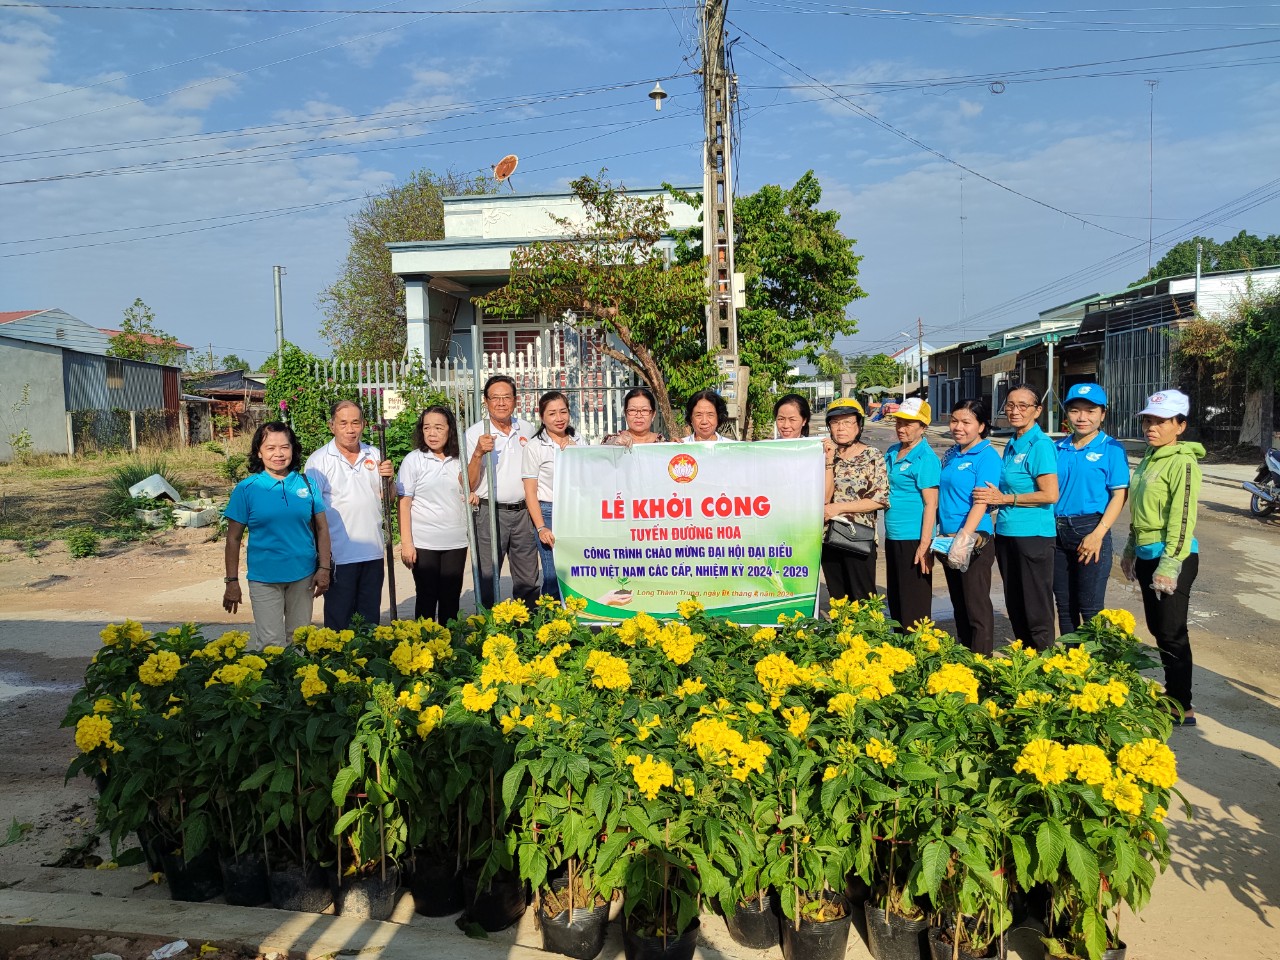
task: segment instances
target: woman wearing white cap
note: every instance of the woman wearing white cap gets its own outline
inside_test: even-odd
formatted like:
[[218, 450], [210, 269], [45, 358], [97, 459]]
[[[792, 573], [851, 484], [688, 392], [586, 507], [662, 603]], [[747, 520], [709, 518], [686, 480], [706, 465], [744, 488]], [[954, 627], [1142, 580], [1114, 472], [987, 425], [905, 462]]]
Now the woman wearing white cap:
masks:
[[1198, 573], [1198, 544], [1194, 536], [1201, 472], [1197, 463], [1206, 453], [1200, 443], [1179, 441], [1186, 428], [1190, 405], [1189, 397], [1177, 390], [1166, 390], [1151, 396], [1139, 416], [1148, 447], [1133, 474], [1130, 497], [1131, 528], [1121, 564], [1126, 578], [1139, 581], [1147, 626], [1158, 645], [1165, 670], [1166, 694], [1180, 705], [1182, 726], [1196, 724], [1191, 698], [1193, 663], [1187, 624], [1190, 588]]
[[931, 416], [930, 404], [918, 398], [909, 398], [891, 416], [898, 441], [885, 453], [885, 464], [888, 472], [890, 505], [885, 512], [886, 593], [891, 617], [905, 629], [920, 620], [931, 618], [933, 560], [931, 546], [936, 524], [941, 467], [939, 458], [924, 438]]
[[1106, 391], [1097, 383], [1077, 383], [1070, 388], [1063, 403], [1073, 432], [1056, 444], [1059, 497], [1054, 509], [1056, 525], [1054, 589], [1060, 635], [1069, 634], [1104, 608], [1106, 587], [1112, 567], [1113, 554], [1111, 529], [1122, 511], [1129, 487], [1129, 470], [1126, 452], [1121, 444], [1101, 430], [1108, 403]]

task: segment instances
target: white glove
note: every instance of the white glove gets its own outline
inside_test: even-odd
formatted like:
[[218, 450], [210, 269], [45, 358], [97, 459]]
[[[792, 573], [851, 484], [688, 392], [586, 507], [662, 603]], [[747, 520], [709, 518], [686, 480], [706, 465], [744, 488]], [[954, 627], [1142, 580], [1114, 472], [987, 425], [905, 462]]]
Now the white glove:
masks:
[[971, 562], [973, 548], [976, 543], [976, 534], [960, 531], [955, 535], [947, 556], [947, 562], [950, 567], [961, 572], [966, 571]]
[[1176, 592], [1178, 579], [1182, 568], [1182, 561], [1169, 557], [1163, 557], [1157, 566], [1152, 582], [1152, 588], [1155, 592], [1165, 595], [1172, 595]]

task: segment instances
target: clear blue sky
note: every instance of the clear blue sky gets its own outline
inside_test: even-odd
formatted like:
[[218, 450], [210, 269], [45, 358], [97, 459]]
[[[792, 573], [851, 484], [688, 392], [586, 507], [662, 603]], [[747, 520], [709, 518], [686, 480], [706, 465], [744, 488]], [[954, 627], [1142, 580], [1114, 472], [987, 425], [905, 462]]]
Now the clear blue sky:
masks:
[[[370, 5], [350, 0], [149, 0], [165, 12], [122, 9], [129, 0], [87, 0], [107, 9], [24, 8], [4, 0], [0, 21], [0, 310], [59, 307], [98, 326], [115, 326], [135, 296], [151, 305], [161, 326], [189, 344], [259, 360], [274, 348], [272, 264], [284, 264], [286, 335], [320, 352], [318, 292], [337, 275], [346, 249], [345, 220], [362, 199], [420, 167], [480, 172], [511, 151], [522, 157], [513, 185], [521, 192], [546, 192], [602, 167], [629, 185], [700, 182], [701, 119], [696, 80], [696, 5], [678, 0], [414, 0]], [[1127, 285], [1147, 271], [1149, 229], [1156, 258], [1179, 238], [1280, 232], [1280, 4], [1060, 3], [921, 4], [879, 9], [835, 0], [728, 0], [733, 63], [741, 82], [738, 193], [816, 171], [846, 233], [857, 238], [866, 297], [851, 306], [861, 331], [838, 345], [848, 352], [893, 349], [922, 316], [927, 340], [937, 346], [1011, 325], [1055, 304]], [[672, 96], [659, 114], [645, 95], [657, 77]], [[304, 12], [194, 12], [213, 8]]]

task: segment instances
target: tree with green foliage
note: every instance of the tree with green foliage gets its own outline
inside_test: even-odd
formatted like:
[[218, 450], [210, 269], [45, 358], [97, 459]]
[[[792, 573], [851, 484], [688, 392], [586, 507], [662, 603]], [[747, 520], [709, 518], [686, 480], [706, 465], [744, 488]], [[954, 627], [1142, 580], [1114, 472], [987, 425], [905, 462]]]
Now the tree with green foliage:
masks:
[[668, 264], [659, 243], [669, 232], [669, 216], [662, 196], [632, 197], [602, 174], [597, 179], [586, 175], [570, 184], [585, 211], [585, 226], [560, 218], [552, 218], [566, 232], [563, 240], [539, 241], [518, 248], [512, 255], [509, 284], [473, 301], [491, 315], [511, 317], [537, 312], [555, 318], [571, 310], [579, 327], [614, 336], [627, 352], [617, 350], [600, 336], [598, 348], [633, 371], [652, 388], [668, 430], [676, 428], [675, 404], [718, 381], [714, 362], [705, 347], [705, 278], [701, 263]]
[[1182, 276], [1196, 273], [1196, 244], [1202, 245], [1201, 260], [1201, 272], [1254, 269], [1266, 266], [1280, 265], [1280, 235], [1272, 234], [1262, 239], [1243, 230], [1234, 237], [1221, 243], [1199, 236], [1179, 243], [1169, 249], [1138, 283], [1144, 283], [1163, 277]]
[[404, 182], [390, 187], [380, 194], [369, 196], [361, 208], [347, 221], [351, 244], [340, 277], [320, 294], [318, 302], [325, 316], [320, 327], [321, 334], [332, 346], [336, 359], [401, 359], [406, 343], [404, 284], [391, 270], [391, 255], [386, 243], [441, 239], [444, 235], [443, 197], [481, 195], [494, 192], [495, 182], [487, 176], [469, 176], [450, 171], [440, 176], [428, 170], [417, 170]]
[[[854, 253], [855, 241], [838, 230], [839, 213], [818, 208], [823, 194], [817, 176], [809, 170], [790, 188], [770, 184], [734, 201], [735, 269], [744, 275], [746, 306], [736, 312], [740, 361], [751, 369], [747, 416], [752, 421], [769, 406], [773, 386], [789, 383], [789, 372], [800, 359], [816, 365], [836, 336], [856, 333], [857, 321], [845, 312], [852, 302], [866, 295], [857, 282], [860, 257]], [[686, 233], [677, 255], [680, 262], [703, 262], [701, 229]], [[683, 197], [700, 207], [702, 197]]]
[[817, 375], [821, 379], [834, 381], [837, 389], [839, 389], [841, 375], [849, 371], [848, 359], [832, 346], [819, 355], [815, 364]]
[[891, 388], [902, 385], [905, 370], [904, 365], [895, 361], [888, 354], [880, 353], [876, 355], [852, 357], [849, 362], [850, 370], [857, 373], [857, 389], [862, 390], [873, 385]]
[[229, 353], [221, 358], [219, 362], [222, 370], [227, 371], [242, 370], [248, 372], [252, 372], [255, 368], [251, 363], [234, 353]]
[[277, 364], [273, 357], [273, 372], [266, 384], [264, 400], [273, 419], [277, 418], [290, 424], [299, 439], [304, 458], [330, 440], [332, 436], [328, 428], [330, 409], [337, 400], [361, 401], [358, 390], [353, 386], [339, 383], [331, 379], [323, 381], [317, 379], [315, 373], [319, 358], [286, 341], [282, 361]]
[[110, 338], [107, 352], [109, 356], [169, 365], [181, 365], [184, 352], [176, 338], [156, 327], [154, 311], [140, 298], [136, 298], [132, 305], [124, 310], [120, 331]]

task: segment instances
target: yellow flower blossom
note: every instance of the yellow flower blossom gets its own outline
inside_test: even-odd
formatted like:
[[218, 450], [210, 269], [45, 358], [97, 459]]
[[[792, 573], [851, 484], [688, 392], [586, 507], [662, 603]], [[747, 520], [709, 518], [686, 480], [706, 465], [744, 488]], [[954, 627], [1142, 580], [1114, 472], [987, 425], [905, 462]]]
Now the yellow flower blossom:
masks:
[[680, 665], [686, 664], [691, 660], [697, 645], [705, 639], [704, 635], [693, 633], [686, 624], [671, 623], [662, 628], [656, 635], [656, 639], [667, 658], [673, 663]]
[[100, 698], [95, 701], [93, 708], [93, 712], [97, 714], [105, 714], [113, 712], [116, 703], [109, 697], [107, 698]]
[[785, 708], [781, 711], [781, 715], [788, 725], [788, 729], [792, 736], [799, 737], [804, 733], [810, 723], [811, 715], [809, 711], [803, 707], [797, 706]]
[[283, 646], [273, 645], [268, 645], [263, 648], [262, 653], [264, 657], [272, 658], [283, 654], [285, 649]]
[[750, 772], [763, 773], [766, 759], [772, 752], [770, 747], [761, 740], [746, 741], [740, 733], [723, 720], [709, 717], [695, 721], [686, 735], [682, 739], [685, 743], [694, 748], [703, 761], [717, 767], [725, 767], [733, 778], [744, 781]]
[[751, 639], [753, 644], [758, 645], [768, 645], [776, 642], [777, 631], [770, 627], [762, 627], [753, 633]]
[[990, 699], [988, 699], [982, 702], [982, 705], [993, 719], [997, 719], [1003, 712], [997, 703]]
[[149, 655], [139, 668], [139, 680], [149, 686], [160, 686], [172, 680], [182, 667], [181, 661], [177, 654], [170, 651], [161, 651]]
[[389, 660], [403, 676], [411, 676], [417, 674], [423, 674], [431, 670], [435, 664], [435, 656], [426, 643], [421, 641], [401, 640], [390, 655]]
[[928, 678], [926, 689], [932, 695], [943, 693], [955, 693], [963, 695], [968, 703], [978, 703], [978, 680], [970, 668], [962, 664], [944, 664]]
[[674, 783], [674, 771], [670, 765], [661, 761], [655, 761], [651, 754], [647, 755], [643, 761], [633, 753], [626, 758], [627, 764], [632, 767], [633, 775], [642, 795], [647, 799], [651, 800], [655, 798], [662, 787], [671, 787]]
[[1112, 802], [1118, 811], [1137, 817], [1142, 814], [1143, 806], [1143, 794], [1133, 775], [1127, 772], [1120, 772], [1104, 785], [1102, 790], [1104, 798]]
[[825, 782], [834, 779], [839, 774], [838, 768], [834, 767], [828, 767], [824, 769], [823, 780]]
[[618, 638], [624, 645], [634, 647], [639, 640], [652, 638], [657, 635], [661, 628], [657, 620], [647, 613], [643, 611], [623, 622], [617, 629]]
[[1134, 615], [1126, 609], [1104, 609], [1096, 615], [1095, 620], [1099, 619], [1115, 627], [1128, 635], [1133, 635], [1136, 630], [1136, 621]]
[[492, 688], [482, 693], [478, 690], [474, 684], [468, 683], [463, 686], [461, 693], [461, 703], [466, 710], [477, 713], [482, 713], [492, 708], [497, 698], [497, 690]]
[[310, 664], [295, 670], [295, 678], [302, 678], [301, 691], [305, 701], [309, 704], [314, 703], [314, 698], [328, 692], [328, 684], [319, 678], [319, 664]]
[[690, 695], [700, 694], [706, 690], [706, 685], [700, 677], [685, 680], [677, 687], [675, 693], [682, 699]]
[[681, 783], [681, 789], [684, 795], [691, 798], [695, 796], [695, 782], [690, 778], [682, 778]]
[[556, 722], [563, 722], [563, 716], [561, 708], [558, 704], [552, 703], [547, 707], [545, 715], [550, 720]]
[[1117, 765], [1124, 771], [1154, 786], [1167, 789], [1173, 787], [1177, 781], [1176, 757], [1168, 746], [1153, 738], [1145, 738], [1137, 743], [1123, 746], [1117, 754]]
[[692, 597], [677, 604], [677, 611], [680, 617], [687, 620], [704, 611], [704, 606], [695, 598]]
[[897, 751], [892, 745], [883, 742], [876, 738], [871, 738], [864, 750], [867, 756], [871, 759], [881, 764], [882, 767], [888, 767], [897, 760]]
[[490, 611], [496, 623], [505, 625], [512, 624], [523, 624], [528, 622], [530, 614], [528, 609], [522, 600], [512, 599], [497, 603]]
[[662, 725], [660, 716], [656, 715], [646, 721], [637, 722], [636, 726], [637, 732], [637, 739], [641, 741], [646, 741], [652, 731]]
[[401, 691], [397, 697], [397, 705], [416, 713], [423, 710], [422, 699], [429, 694], [432, 687], [418, 680], [410, 690]]
[[516, 705], [507, 714], [499, 719], [503, 734], [510, 734], [518, 727], [530, 728], [536, 720], [534, 714], [523, 715], [520, 706]]
[[1013, 768], [1016, 773], [1028, 773], [1035, 777], [1041, 785], [1050, 785], [1060, 783], [1067, 779], [1069, 772], [1066, 748], [1057, 742], [1045, 739], [1035, 739], [1028, 743], [1023, 749]]
[[764, 707], [755, 701], [746, 701], [743, 705], [750, 714], [757, 715], [764, 711]]
[[614, 690], [624, 690], [630, 687], [631, 679], [627, 662], [618, 657], [600, 650], [590, 652], [584, 667], [592, 676], [592, 685], [599, 688]]
[[916, 658], [913, 654], [906, 650], [890, 644], [885, 644], [873, 649], [873, 653], [888, 672], [892, 675], [904, 672], [915, 666]]
[[1073, 744], [1066, 747], [1066, 761], [1069, 771], [1081, 782], [1101, 787], [1112, 779], [1112, 768], [1105, 752], [1097, 746], [1088, 744]]
[[828, 709], [832, 712], [846, 718], [852, 716], [856, 708], [858, 696], [845, 692], [841, 692], [832, 697], [828, 703]]
[[572, 629], [570, 622], [563, 620], [553, 620], [537, 628], [536, 638], [540, 644], [544, 645], [555, 643], [568, 637]]
[[1156, 822], [1163, 823], [1167, 816], [1168, 812], [1166, 808], [1160, 805], [1156, 805], [1153, 810], [1152, 817]]
[[82, 753], [89, 753], [96, 748], [101, 746], [118, 753], [124, 748], [112, 739], [113, 723], [107, 718], [96, 714], [92, 714], [81, 718], [77, 723], [75, 735], [75, 743]]
[[1054, 698], [1052, 694], [1044, 691], [1026, 690], [1019, 693], [1014, 705], [1014, 709], [1031, 709], [1043, 705], [1051, 703]]
[[443, 708], [438, 705], [431, 705], [420, 711], [418, 715], [418, 721], [416, 732], [419, 738], [425, 739], [439, 724], [443, 716]]
[[507, 656], [516, 652], [516, 644], [512, 637], [502, 633], [497, 633], [484, 640], [482, 647], [482, 657], [486, 659], [492, 659], [500, 661]]
[[1087, 673], [1092, 663], [1090, 654], [1082, 647], [1073, 647], [1064, 654], [1058, 653], [1045, 659], [1042, 665], [1042, 669], [1046, 674], [1056, 670], [1066, 674], [1084, 677]]
[[145, 630], [139, 622], [127, 619], [121, 624], [108, 624], [100, 633], [100, 638], [105, 646], [116, 646], [123, 640], [134, 646], [142, 644], [151, 638], [151, 634]]

